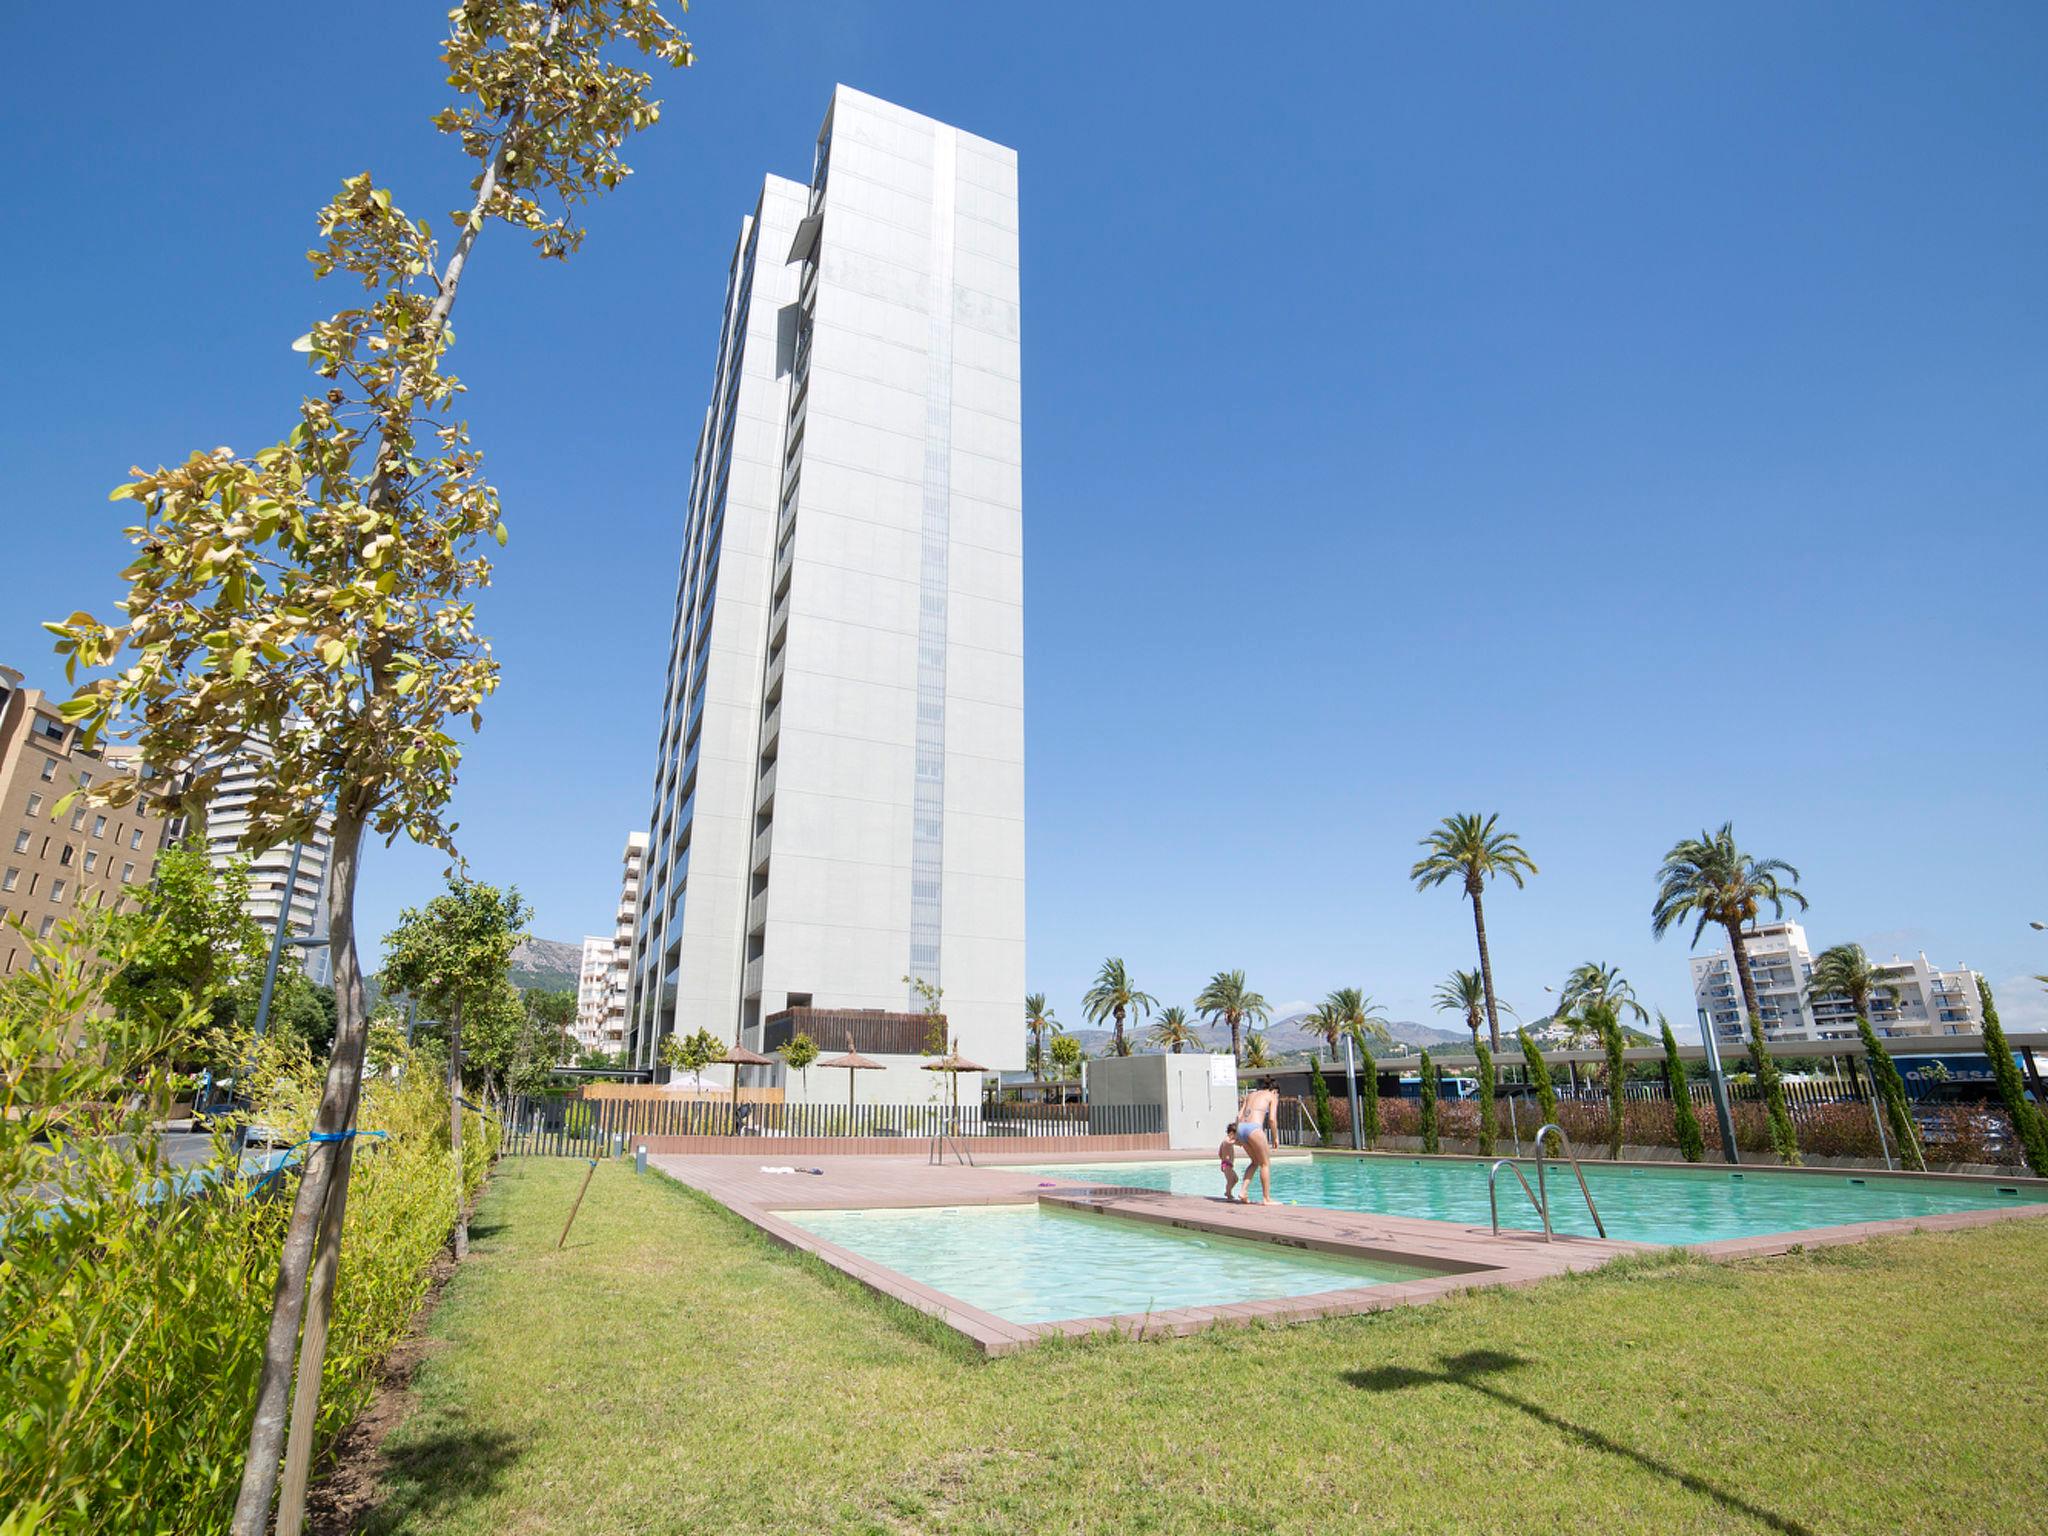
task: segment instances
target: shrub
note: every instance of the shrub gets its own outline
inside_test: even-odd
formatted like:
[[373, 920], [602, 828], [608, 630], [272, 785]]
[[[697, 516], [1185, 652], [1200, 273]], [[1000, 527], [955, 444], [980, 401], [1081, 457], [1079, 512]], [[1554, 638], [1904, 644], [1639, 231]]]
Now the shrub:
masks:
[[1311, 1058], [1311, 1088], [1313, 1115], [1316, 1130], [1320, 1143], [1328, 1147], [1332, 1141], [1335, 1123], [1333, 1118], [1330, 1092], [1319, 1061]]
[[1373, 1148], [1382, 1133], [1382, 1120], [1376, 1063], [1372, 1055], [1361, 1046], [1360, 1053], [1361, 1057], [1359, 1090], [1360, 1096], [1360, 1127], [1362, 1144], [1368, 1150]]
[[[127, 958], [126, 943], [89, 924], [69, 927], [0, 989], [0, 1087], [15, 1113], [0, 1119], [0, 1226], [8, 1235], [6, 1282], [0, 1285], [0, 1508], [30, 1512], [19, 1528], [50, 1532], [202, 1533], [226, 1530], [249, 1426], [280, 1243], [290, 1210], [288, 1173], [250, 1199], [224, 1132], [204, 1167], [172, 1170], [153, 1130], [180, 1084], [169, 1065], [193, 1014], [106, 1014], [106, 980]], [[318, 1428], [326, 1445], [368, 1399], [381, 1357], [404, 1333], [427, 1288], [431, 1260], [449, 1237], [447, 1100], [429, 1072], [365, 1082], [359, 1124], [387, 1134], [359, 1143]], [[244, 1075], [258, 1094], [258, 1117], [297, 1136], [310, 1124], [320, 1080], [310, 1060], [271, 1049]], [[467, 1140], [465, 1190], [480, 1188], [492, 1145], [481, 1122]], [[112, 1122], [79, 1139], [66, 1118], [76, 1102], [112, 1103]]]
[[1557, 1123], [1558, 1102], [1547, 1064], [1525, 1029], [1518, 1029], [1517, 1033], [1528, 1070], [1530, 1082], [1536, 1094], [1542, 1123]]
[[1771, 1147], [1788, 1165], [1797, 1165], [1801, 1162], [1799, 1140], [1783, 1095], [1781, 1071], [1766, 1049], [1760, 1016], [1752, 1012], [1749, 1017], [1751, 1054], [1756, 1080], [1763, 1093]]
[[1478, 1041], [1475, 1036], [1475, 1049], [1478, 1065], [1478, 1081], [1479, 1091], [1477, 1138], [1480, 1155], [1490, 1157], [1494, 1155], [1497, 1135], [1497, 1123], [1495, 1099], [1495, 1069], [1492, 1055], [1486, 1044]]
[[1665, 1077], [1674, 1112], [1674, 1143], [1686, 1161], [1696, 1163], [1702, 1161], [1704, 1146], [1699, 1121], [1692, 1105], [1686, 1074], [1671, 1027], [1660, 1011], [1659, 1020], [1665, 1056]]
[[1419, 1077], [1420, 1133], [1425, 1154], [1439, 1152], [1439, 1129], [1437, 1079], [1435, 1065], [1425, 1050], [1421, 1053]]
[[2026, 1161], [2034, 1175], [2048, 1178], [2048, 1118], [2039, 1107], [2027, 1100], [2025, 1086], [2003, 1031], [1990, 987], [1981, 976], [1976, 980], [1983, 1018], [1982, 1027], [1984, 1045], [2001, 1098]]

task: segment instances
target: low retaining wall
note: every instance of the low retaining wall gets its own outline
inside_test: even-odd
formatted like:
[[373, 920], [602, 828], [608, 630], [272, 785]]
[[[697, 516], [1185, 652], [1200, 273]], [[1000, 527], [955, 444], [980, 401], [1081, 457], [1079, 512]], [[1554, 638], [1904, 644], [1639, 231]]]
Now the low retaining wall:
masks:
[[[689, 1155], [723, 1154], [783, 1158], [841, 1155], [904, 1156], [926, 1152], [931, 1142], [927, 1137], [648, 1136], [628, 1138], [627, 1151], [644, 1146], [650, 1154]], [[1169, 1151], [1166, 1133], [1126, 1135], [978, 1136], [951, 1139], [972, 1154], [1062, 1154], [1080, 1157], [1111, 1152]]]

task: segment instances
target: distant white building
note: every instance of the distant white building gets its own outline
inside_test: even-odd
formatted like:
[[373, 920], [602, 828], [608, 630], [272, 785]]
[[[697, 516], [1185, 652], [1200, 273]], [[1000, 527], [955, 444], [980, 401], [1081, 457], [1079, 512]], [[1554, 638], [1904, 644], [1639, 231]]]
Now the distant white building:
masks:
[[605, 1044], [607, 1019], [612, 1009], [615, 974], [615, 941], [609, 937], [586, 936], [583, 940], [577, 992], [577, 1011], [574, 1033], [579, 1050], [612, 1049], [617, 1047]]
[[[1807, 996], [1814, 964], [1803, 926], [1787, 921], [1762, 925], [1744, 934], [1765, 1039], [1770, 1042], [1854, 1038], [1856, 1017], [1845, 998]], [[1897, 998], [1881, 988], [1871, 1000], [1870, 1020], [1879, 1036], [1912, 1036], [1975, 1033], [1983, 1023], [1975, 973], [1965, 967], [1943, 969], [1933, 966], [1922, 951], [1916, 958], [1873, 962], [1884, 983], [1897, 990]], [[1721, 1042], [1746, 1043], [1747, 1029], [1740, 986], [1729, 949], [1693, 956], [1690, 967], [1701, 1029], [1712, 1026]]]
[[602, 1048], [614, 1052], [624, 1051], [631, 976], [630, 966], [634, 936], [640, 918], [643, 876], [649, 847], [648, 833], [636, 831], [629, 834], [622, 853], [622, 887], [615, 915], [615, 929], [612, 944], [612, 967], [608, 986]]
[[[292, 877], [294, 844], [283, 843], [250, 857], [239, 846], [249, 824], [251, 803], [270, 771], [271, 752], [260, 740], [251, 739], [240, 753], [220, 763], [221, 774], [205, 815], [204, 844], [209, 860], [219, 869], [238, 858], [249, 858], [249, 893], [245, 909], [263, 930], [267, 942], [275, 932], [281, 911], [285, 914], [287, 939], [324, 938], [328, 932], [326, 892], [332, 841], [332, 814], [323, 810], [313, 833], [300, 847], [296, 877]], [[332, 985], [332, 962], [327, 946], [304, 945], [290, 951], [312, 981], [321, 986]], [[182, 821], [172, 827], [168, 843], [184, 836]]]

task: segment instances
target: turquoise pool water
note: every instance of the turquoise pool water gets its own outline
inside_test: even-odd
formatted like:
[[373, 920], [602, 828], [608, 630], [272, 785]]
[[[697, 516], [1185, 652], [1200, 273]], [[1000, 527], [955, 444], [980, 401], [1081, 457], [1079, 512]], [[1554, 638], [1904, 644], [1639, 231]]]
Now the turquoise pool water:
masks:
[[[1875, 1175], [1806, 1176], [1744, 1170], [1660, 1171], [1586, 1166], [1587, 1181], [1612, 1239], [1687, 1245], [1830, 1226], [2037, 1202], [2039, 1195], [2000, 1192], [1993, 1186], [1933, 1186]], [[1273, 1164], [1273, 1196], [1283, 1202], [1474, 1224], [1489, 1221], [1487, 1165], [1476, 1162], [1425, 1162], [1391, 1158], [1280, 1158]], [[1042, 1167], [1032, 1170], [1060, 1180], [1157, 1188], [1188, 1195], [1220, 1196], [1222, 1179], [1213, 1160]], [[1556, 1231], [1592, 1236], [1595, 1230], [1567, 1163], [1549, 1166], [1550, 1209]], [[1501, 1225], [1540, 1230], [1540, 1220], [1510, 1173], [1503, 1168], [1499, 1184]], [[1524, 1166], [1533, 1188], [1534, 1167]]]
[[781, 1217], [808, 1232], [1010, 1322], [1035, 1323], [1297, 1296], [1423, 1278], [1428, 1271], [1171, 1229], [1133, 1220], [1030, 1205], [916, 1209], [784, 1211]]

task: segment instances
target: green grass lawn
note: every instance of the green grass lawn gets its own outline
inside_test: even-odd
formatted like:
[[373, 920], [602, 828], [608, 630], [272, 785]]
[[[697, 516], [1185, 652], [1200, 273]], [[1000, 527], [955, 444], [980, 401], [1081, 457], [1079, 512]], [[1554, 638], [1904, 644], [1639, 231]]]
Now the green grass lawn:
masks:
[[1367, 1317], [1160, 1341], [1087, 1340], [985, 1362], [943, 1328], [765, 1240], [729, 1212], [658, 1176], [602, 1166], [564, 1252], [553, 1249], [584, 1164], [526, 1158], [502, 1162], [475, 1221], [473, 1255], [444, 1293], [407, 1415], [390, 1436], [376, 1532], [1104, 1532], [2048, 1531], [2048, 1222], [2011, 1222], [1954, 1235], [1926, 1234], [1731, 1266], [1663, 1260]]

